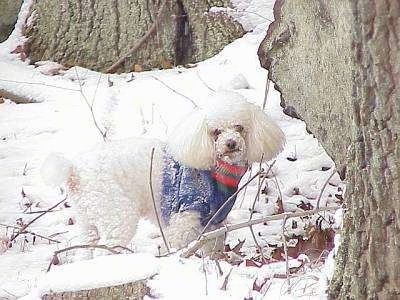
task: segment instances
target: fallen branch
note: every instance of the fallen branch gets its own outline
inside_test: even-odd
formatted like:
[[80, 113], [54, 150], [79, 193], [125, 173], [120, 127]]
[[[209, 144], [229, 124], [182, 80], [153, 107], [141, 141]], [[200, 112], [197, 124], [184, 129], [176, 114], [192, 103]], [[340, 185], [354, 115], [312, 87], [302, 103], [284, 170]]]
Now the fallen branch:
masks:
[[65, 198], [60, 201], [50, 208], [42, 213], [38, 216], [31, 220], [31, 221], [24, 225], [20, 228], [18, 233], [10, 239], [10, 243], [11, 242], [16, 239], [19, 235], [25, 232], [26, 228], [36, 221], [37, 220], [49, 212], [62, 203], [67, 200], [67, 193], [65, 197]]
[[161, 17], [165, 9], [167, 1], [163, 0], [157, 14], [156, 18], [154, 22], [143, 37], [139, 40], [135, 46], [130, 49], [129, 50], [129, 51], [116, 62], [106, 70], [106, 73], [114, 73], [119, 66], [126, 61], [126, 59], [140, 48], [152, 35], [156, 33], [156, 31], [161, 19]]
[[333, 207], [328, 207], [320, 208], [312, 210], [297, 212], [288, 212], [276, 215], [268, 216], [260, 218], [254, 219], [239, 223], [235, 224], [227, 225], [218, 229], [202, 234], [198, 240], [181, 254], [181, 257], [185, 258], [189, 257], [195, 253], [199, 249], [209, 240], [216, 238], [229, 232], [250, 226], [262, 223], [276, 220], [280, 220], [285, 218], [289, 219], [290, 218], [307, 216], [311, 215], [316, 214], [323, 211], [332, 211], [341, 208], [341, 206], [335, 206]]

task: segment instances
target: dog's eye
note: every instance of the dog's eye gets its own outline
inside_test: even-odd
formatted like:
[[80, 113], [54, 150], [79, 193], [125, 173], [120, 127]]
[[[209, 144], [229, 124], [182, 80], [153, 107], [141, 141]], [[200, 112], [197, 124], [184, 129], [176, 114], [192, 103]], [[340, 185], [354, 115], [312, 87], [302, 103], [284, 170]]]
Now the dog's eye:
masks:
[[219, 129], [215, 129], [212, 131], [212, 135], [215, 137], [216, 137], [221, 134], [221, 130]]
[[238, 132], [240, 133], [244, 131], [244, 127], [242, 125], [236, 124], [238, 125], [234, 125], [234, 129]]

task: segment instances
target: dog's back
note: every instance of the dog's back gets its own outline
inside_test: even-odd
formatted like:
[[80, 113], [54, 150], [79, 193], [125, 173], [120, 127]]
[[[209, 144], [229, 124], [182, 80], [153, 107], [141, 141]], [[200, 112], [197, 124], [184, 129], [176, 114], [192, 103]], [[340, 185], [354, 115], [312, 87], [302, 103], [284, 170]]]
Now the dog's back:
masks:
[[109, 142], [80, 155], [74, 163], [67, 183], [69, 196], [77, 210], [77, 222], [87, 232], [82, 234], [86, 238], [81, 242], [90, 243], [105, 243], [109, 245], [127, 245], [135, 233], [137, 224], [142, 216], [153, 217], [154, 211], [150, 191], [150, 170], [152, 149], [155, 148], [152, 166], [152, 185], [157, 204], [160, 191], [160, 179], [162, 167], [162, 153], [164, 146], [162, 142], [152, 139], [131, 138], [125, 140]]

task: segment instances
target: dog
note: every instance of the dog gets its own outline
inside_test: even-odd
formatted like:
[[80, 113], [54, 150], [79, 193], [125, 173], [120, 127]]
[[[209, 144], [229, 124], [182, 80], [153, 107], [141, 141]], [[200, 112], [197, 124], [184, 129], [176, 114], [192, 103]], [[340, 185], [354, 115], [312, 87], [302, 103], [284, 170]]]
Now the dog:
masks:
[[[82, 243], [115, 246], [127, 246], [135, 234], [137, 225], [141, 218], [156, 219], [154, 206], [166, 232], [167, 240], [172, 248], [182, 248], [195, 239], [209, 222], [209, 229], [219, 227], [232, 207], [239, 181], [251, 163], [273, 159], [283, 148], [285, 141], [283, 132], [259, 107], [246, 101], [244, 97], [237, 93], [224, 91], [216, 93], [206, 108], [198, 109], [186, 116], [172, 132], [166, 143], [154, 139], [134, 138], [109, 142], [83, 154], [69, 166], [66, 162], [58, 173], [46, 176], [59, 177], [62, 172], [66, 178], [68, 194], [77, 211], [77, 223], [82, 227]], [[229, 197], [230, 203], [224, 204]]]

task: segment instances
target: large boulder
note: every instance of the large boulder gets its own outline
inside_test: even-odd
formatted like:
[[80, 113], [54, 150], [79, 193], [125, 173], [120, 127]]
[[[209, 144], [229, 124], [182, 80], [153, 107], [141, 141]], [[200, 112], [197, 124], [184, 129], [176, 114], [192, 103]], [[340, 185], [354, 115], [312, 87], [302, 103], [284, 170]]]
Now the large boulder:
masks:
[[[226, 45], [244, 34], [243, 27], [222, 9], [214, 13], [210, 9], [215, 6], [225, 7], [229, 4], [222, 1], [207, 1], [203, 0], [151, 1], [108, 0], [92, 1], [43, 0], [35, 2], [32, 12], [35, 20], [27, 30], [29, 38], [28, 50], [31, 61], [44, 60], [52, 60], [68, 66], [78, 65], [99, 71], [127, 71], [156, 68], [166, 68], [176, 65], [203, 60], [215, 55]], [[123, 62], [119, 67], [109, 69], [117, 60], [125, 56], [133, 48], [137, 48]], [[143, 36], [147, 37], [141, 42]]]
[[3, 0], [1, 1], [0, 2], [0, 42], [2, 42], [7, 39], [10, 34], [12, 31], [16, 22], [17, 18], [22, 2], [22, 0]]
[[400, 100], [400, 1], [385, 0], [277, 0], [274, 7], [275, 22], [270, 25], [267, 35], [259, 49], [259, 55], [262, 65], [268, 69], [270, 78], [282, 93], [282, 106], [293, 115], [299, 115], [306, 123], [308, 128], [319, 140], [335, 161], [342, 176], [348, 183], [345, 198], [346, 211], [343, 223], [341, 243], [336, 259], [336, 271], [330, 286], [329, 294], [332, 299], [399, 299], [400, 291], [399, 259], [400, 255], [400, 204]]

